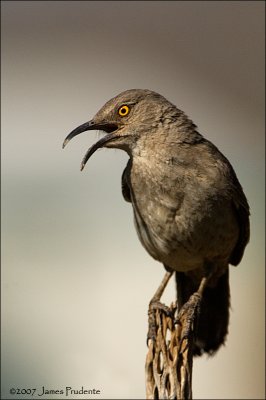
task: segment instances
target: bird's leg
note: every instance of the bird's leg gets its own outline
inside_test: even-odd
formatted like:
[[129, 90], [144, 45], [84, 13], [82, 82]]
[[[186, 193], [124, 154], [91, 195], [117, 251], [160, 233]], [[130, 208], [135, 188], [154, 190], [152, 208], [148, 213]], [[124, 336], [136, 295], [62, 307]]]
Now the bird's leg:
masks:
[[181, 325], [182, 327], [181, 340], [180, 345], [180, 349], [184, 352], [187, 346], [182, 349], [182, 345], [185, 339], [189, 339], [193, 335], [195, 331], [195, 327], [200, 310], [200, 306], [204, 290], [208, 282], [208, 277], [204, 276], [201, 280], [198, 290], [190, 296], [189, 300], [184, 304], [178, 314], [177, 318], [176, 323]]
[[156, 336], [156, 310], [160, 309], [164, 311], [167, 315], [171, 314], [170, 308], [160, 302], [160, 300], [167, 285], [170, 279], [173, 274], [173, 271], [169, 272], [168, 270], [165, 274], [163, 279], [157, 290], [151, 300], [149, 304], [148, 317], [148, 323], [149, 325], [147, 339], [148, 343], [149, 339], [155, 340]]

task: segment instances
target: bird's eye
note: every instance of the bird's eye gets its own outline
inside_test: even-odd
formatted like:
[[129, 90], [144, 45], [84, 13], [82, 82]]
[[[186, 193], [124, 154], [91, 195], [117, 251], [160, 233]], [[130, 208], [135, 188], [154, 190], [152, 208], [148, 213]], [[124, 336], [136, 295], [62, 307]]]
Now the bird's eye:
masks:
[[127, 116], [130, 110], [128, 106], [126, 105], [124, 105], [120, 107], [118, 111], [119, 115], [122, 117], [126, 116], [126, 114]]

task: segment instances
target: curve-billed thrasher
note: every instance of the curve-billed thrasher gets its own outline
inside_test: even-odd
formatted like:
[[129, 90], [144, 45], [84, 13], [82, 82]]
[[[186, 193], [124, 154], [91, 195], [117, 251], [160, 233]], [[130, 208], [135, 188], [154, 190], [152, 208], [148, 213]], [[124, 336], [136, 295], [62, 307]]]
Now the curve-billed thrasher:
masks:
[[182, 306], [197, 289], [203, 276], [209, 275], [208, 285], [203, 294], [195, 342], [194, 354], [213, 353], [224, 343], [228, 328], [230, 300], [229, 283], [229, 264], [236, 265], [241, 261], [245, 247], [249, 240], [249, 206], [240, 184], [230, 163], [213, 144], [198, 133], [197, 128], [185, 114], [162, 96], [150, 90], [131, 89], [123, 92], [109, 101], [100, 109], [92, 120], [80, 126], [71, 132], [64, 141], [63, 148], [75, 135], [88, 130], [102, 130], [107, 134], [89, 149], [82, 162], [81, 169], [96, 150], [103, 147], [122, 149], [128, 153], [129, 160], [122, 176], [122, 192], [125, 200], [132, 203], [136, 228], [141, 243], [153, 258], [163, 263], [167, 271], [176, 271], [176, 277], [178, 293], [178, 308]]

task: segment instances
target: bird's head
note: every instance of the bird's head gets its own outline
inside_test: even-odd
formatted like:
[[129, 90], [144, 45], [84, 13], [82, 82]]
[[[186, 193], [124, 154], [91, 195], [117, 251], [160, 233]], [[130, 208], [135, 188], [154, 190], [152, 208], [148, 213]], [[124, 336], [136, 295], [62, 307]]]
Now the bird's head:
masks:
[[64, 140], [63, 147], [75, 136], [83, 132], [90, 130], [99, 130], [103, 131], [107, 134], [93, 145], [87, 152], [83, 159], [81, 166], [81, 171], [88, 160], [96, 150], [103, 147], [116, 148], [124, 150], [130, 155], [141, 136], [149, 134], [150, 135], [157, 130], [159, 124], [167, 114], [171, 114], [176, 108], [162, 96], [152, 91], [139, 89], [132, 89], [121, 93], [107, 102], [96, 114], [92, 120], [81, 125], [72, 131]]

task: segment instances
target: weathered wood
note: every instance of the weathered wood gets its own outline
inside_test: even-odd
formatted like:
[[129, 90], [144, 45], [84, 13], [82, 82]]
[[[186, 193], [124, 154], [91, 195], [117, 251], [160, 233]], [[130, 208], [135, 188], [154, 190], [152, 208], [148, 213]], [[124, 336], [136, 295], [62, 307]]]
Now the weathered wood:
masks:
[[177, 305], [173, 302], [169, 308], [169, 312], [166, 313], [163, 307], [159, 307], [155, 310], [154, 327], [155, 339], [149, 339], [148, 346], [148, 352], [146, 358], [145, 370], [146, 380], [146, 399], [170, 399], [185, 400], [192, 399], [192, 377], [193, 355], [194, 335], [198, 312], [203, 291], [206, 285], [207, 279], [203, 277], [198, 291], [194, 293], [177, 314]]

